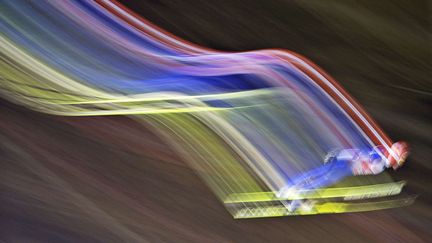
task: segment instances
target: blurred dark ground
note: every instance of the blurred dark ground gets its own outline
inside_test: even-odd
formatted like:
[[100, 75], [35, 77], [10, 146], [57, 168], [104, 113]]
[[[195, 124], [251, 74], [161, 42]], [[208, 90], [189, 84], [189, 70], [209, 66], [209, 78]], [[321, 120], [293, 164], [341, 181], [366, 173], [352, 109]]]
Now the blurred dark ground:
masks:
[[338, 80], [366, 109], [394, 140], [406, 140], [412, 145], [412, 153], [404, 167], [391, 175], [397, 180], [408, 180], [406, 191], [419, 195], [415, 203], [409, 207], [364, 213], [238, 220], [233, 220], [223, 206], [201, 181], [151, 130], [126, 117], [102, 117], [72, 118], [56, 117], [37, 113], [1, 100], [0, 112], [0, 242], [194, 242], [429, 242], [432, 236], [432, 172], [431, 153], [432, 136], [431, 26], [431, 5], [429, 1], [404, 0], [356, 1], [316, 0], [286, 1], [236, 0], [211, 1], [205, 0], [174, 0], [122, 1], [126, 5], [165, 30], [194, 43], [220, 50], [237, 51], [267, 48], [285, 48], [306, 56]]

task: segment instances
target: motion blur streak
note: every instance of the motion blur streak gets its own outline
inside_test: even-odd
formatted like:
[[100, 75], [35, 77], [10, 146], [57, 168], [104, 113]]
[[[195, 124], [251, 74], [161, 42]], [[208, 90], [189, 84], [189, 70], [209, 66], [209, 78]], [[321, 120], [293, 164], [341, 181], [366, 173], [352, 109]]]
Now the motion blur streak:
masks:
[[[293, 52], [274, 49], [232, 53], [215, 51], [195, 46], [162, 31], [114, 1], [31, 1], [12, 0], [2, 2], [0, 48], [1, 56], [1, 94], [8, 99], [41, 112], [62, 116], [99, 116], [130, 115], [136, 120], [150, 127], [178, 152], [198, 173], [235, 218], [244, 218], [367, 211], [404, 206], [413, 203], [414, 196], [391, 197], [400, 194], [405, 182], [394, 182], [386, 175], [359, 180], [348, 177], [355, 175], [378, 174], [388, 167], [398, 168], [406, 160], [408, 146], [404, 143], [393, 143], [364, 110], [338, 83], [309, 61]], [[102, 213], [97, 216], [115, 226], [116, 231], [133, 240], [140, 238], [106, 214]], [[64, 183], [53, 175], [53, 182]], [[336, 184], [346, 179], [344, 184]]]

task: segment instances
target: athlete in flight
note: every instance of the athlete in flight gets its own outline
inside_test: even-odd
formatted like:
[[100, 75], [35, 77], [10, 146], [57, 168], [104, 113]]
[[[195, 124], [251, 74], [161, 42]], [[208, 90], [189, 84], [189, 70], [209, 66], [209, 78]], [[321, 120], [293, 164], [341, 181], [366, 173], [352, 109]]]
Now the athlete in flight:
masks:
[[288, 198], [293, 195], [297, 194], [301, 191], [306, 191], [329, 186], [339, 181], [348, 176], [367, 175], [382, 173], [385, 169], [392, 167], [395, 170], [403, 165], [408, 155], [409, 150], [407, 142], [397, 142], [392, 145], [389, 151], [382, 146], [376, 146], [370, 150], [350, 149], [343, 149], [330, 153], [325, 160], [324, 165], [309, 171], [292, 180], [290, 184], [281, 189], [277, 194], [278, 197], [283, 198]]

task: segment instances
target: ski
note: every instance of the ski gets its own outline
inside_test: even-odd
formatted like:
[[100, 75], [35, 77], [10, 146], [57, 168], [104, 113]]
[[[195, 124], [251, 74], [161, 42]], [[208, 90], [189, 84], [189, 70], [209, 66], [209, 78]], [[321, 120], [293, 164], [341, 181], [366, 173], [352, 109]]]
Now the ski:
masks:
[[345, 200], [355, 200], [388, 196], [399, 194], [406, 183], [405, 181], [401, 181], [397, 182], [394, 182], [378, 184], [347, 187], [322, 188], [311, 190], [300, 190], [294, 195], [287, 197], [277, 197], [274, 192], [264, 192], [242, 193], [236, 193], [228, 195], [223, 202], [226, 204], [238, 203], [255, 202], [280, 201], [291, 200], [314, 199], [337, 198], [342, 198]]
[[358, 212], [370, 211], [394, 208], [407, 206], [413, 203], [416, 197], [415, 195], [402, 198], [385, 200], [374, 202], [320, 202], [312, 200], [313, 204], [306, 207], [301, 206], [293, 211], [288, 210], [285, 206], [281, 205], [276, 206], [256, 207], [245, 207], [235, 210], [232, 214], [235, 219], [250, 218], [275, 217], [302, 215], [324, 214]]

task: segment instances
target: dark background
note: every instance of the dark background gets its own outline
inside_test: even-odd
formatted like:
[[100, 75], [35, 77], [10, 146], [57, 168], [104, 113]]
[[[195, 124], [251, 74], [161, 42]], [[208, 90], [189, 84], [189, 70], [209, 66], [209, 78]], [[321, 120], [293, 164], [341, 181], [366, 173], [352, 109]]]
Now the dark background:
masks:
[[219, 50], [236, 51], [270, 48], [284, 48], [306, 56], [338, 80], [365, 108], [394, 140], [406, 140], [412, 145], [412, 153], [405, 166], [392, 174], [393, 178], [408, 180], [407, 193], [420, 195], [410, 207], [362, 213], [239, 220], [234, 220], [200, 179], [149, 129], [126, 117], [65, 118], [36, 113], [5, 101], [0, 102], [0, 242], [160, 242], [317, 242], [426, 242], [431, 240], [432, 213], [431, 146], [432, 142], [431, 105], [432, 88], [431, 75], [431, 7], [428, 1], [412, 0], [362, 0], [296, 0], [223, 0], [219, 1], [199, 0], [134, 1], [124, 0], [124, 4], [163, 29], [194, 43]]

